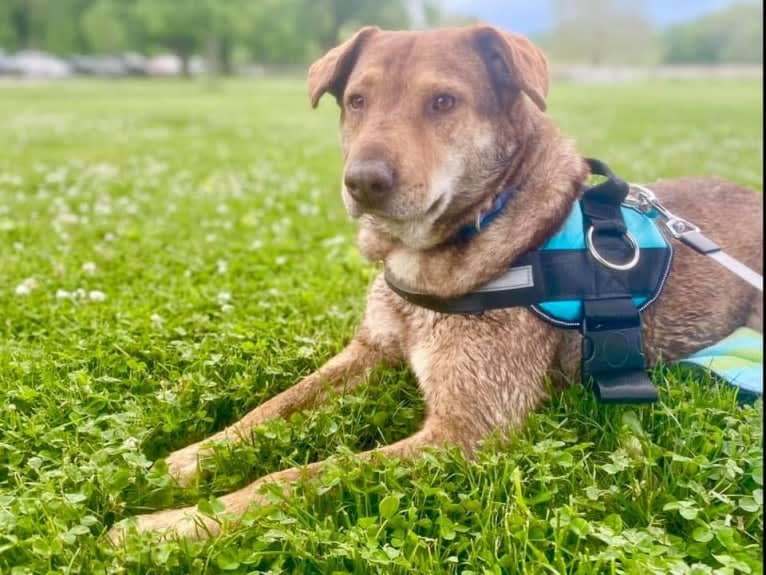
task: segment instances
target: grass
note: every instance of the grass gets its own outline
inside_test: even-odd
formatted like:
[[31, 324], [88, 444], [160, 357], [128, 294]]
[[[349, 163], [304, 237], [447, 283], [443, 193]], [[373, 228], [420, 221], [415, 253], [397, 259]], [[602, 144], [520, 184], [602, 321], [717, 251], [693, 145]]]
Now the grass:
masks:
[[[348, 453], [405, 437], [416, 429], [424, 411], [413, 376], [405, 371], [379, 370], [361, 390], [335, 399], [319, 410], [259, 427], [251, 444], [218, 448], [206, 479], [185, 490], [174, 487], [159, 460], [171, 450], [211, 434], [320, 365], [348, 341], [363, 309], [365, 290], [377, 270], [360, 259], [339, 196], [340, 165], [336, 110], [330, 98], [312, 113], [300, 80], [272, 80], [208, 85], [177, 82], [70, 83], [0, 86], [0, 573], [44, 573], [758, 573], [762, 566], [762, 403], [739, 405], [732, 390], [699, 373], [661, 366], [652, 373], [661, 399], [653, 406], [603, 406], [577, 386], [551, 401], [506, 445], [490, 441], [474, 462], [446, 450], [410, 464], [393, 461], [362, 465], [348, 460]], [[610, 86], [555, 85], [549, 110], [584, 154], [603, 158], [624, 178], [638, 182], [683, 175], [717, 175], [762, 189], [762, 83], [695, 83]], [[209, 542], [161, 541], [136, 536], [116, 550], [105, 543], [103, 533], [116, 521], [134, 513], [199, 502], [200, 508], [214, 514], [217, 496], [271, 471], [333, 455], [340, 461], [319, 482], [299, 486], [295, 496], [278, 505], [251, 510], [242, 525]]]

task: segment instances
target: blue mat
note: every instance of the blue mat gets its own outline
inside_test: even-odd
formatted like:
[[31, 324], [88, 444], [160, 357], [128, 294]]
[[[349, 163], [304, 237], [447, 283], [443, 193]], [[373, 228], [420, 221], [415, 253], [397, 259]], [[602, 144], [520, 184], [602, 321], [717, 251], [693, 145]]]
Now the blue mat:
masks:
[[681, 364], [693, 364], [709, 370], [717, 376], [732, 385], [740, 389], [744, 398], [752, 398], [761, 397], [763, 392], [763, 337], [761, 333], [749, 328], [742, 327], [720, 342], [697, 352], [688, 358], [680, 361]]

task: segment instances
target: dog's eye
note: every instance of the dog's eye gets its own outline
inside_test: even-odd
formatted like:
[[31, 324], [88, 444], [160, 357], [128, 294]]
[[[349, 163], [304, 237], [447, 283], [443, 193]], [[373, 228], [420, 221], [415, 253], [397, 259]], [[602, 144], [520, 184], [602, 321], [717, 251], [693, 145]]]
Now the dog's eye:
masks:
[[455, 105], [456, 101], [455, 97], [449, 94], [439, 94], [433, 98], [431, 105], [433, 111], [438, 112], [445, 112], [451, 110]]
[[351, 110], [358, 111], [362, 110], [365, 107], [366, 101], [365, 97], [359, 94], [353, 94], [348, 98], [347, 102], [348, 106]]

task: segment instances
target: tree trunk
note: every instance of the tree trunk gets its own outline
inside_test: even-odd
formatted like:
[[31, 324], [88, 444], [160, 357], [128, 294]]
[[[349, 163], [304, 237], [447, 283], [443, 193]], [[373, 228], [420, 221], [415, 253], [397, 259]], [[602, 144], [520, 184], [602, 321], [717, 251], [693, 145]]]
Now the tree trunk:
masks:
[[232, 56], [232, 43], [230, 37], [224, 36], [221, 40], [219, 47], [220, 65], [220, 72], [224, 75], [228, 76], [233, 73]]
[[212, 78], [218, 76], [221, 70], [221, 55], [219, 38], [213, 33], [208, 39], [207, 46], [206, 71], [208, 76]]
[[332, 23], [327, 33], [322, 35], [320, 42], [320, 45], [324, 52], [328, 51], [336, 46], [340, 43], [339, 37], [341, 28], [343, 23], [343, 17], [340, 12], [340, 8], [337, 6], [337, 2], [332, 2]]
[[181, 62], [181, 73], [184, 78], [188, 78], [191, 77], [191, 73], [190, 64], [191, 54], [187, 52], [183, 51], [178, 54]]

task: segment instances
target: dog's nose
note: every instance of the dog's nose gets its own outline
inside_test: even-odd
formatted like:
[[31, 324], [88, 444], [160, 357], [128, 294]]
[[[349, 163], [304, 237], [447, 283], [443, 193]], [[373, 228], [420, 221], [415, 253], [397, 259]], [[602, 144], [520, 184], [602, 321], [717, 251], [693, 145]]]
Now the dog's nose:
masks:
[[365, 205], [375, 205], [380, 203], [388, 196], [394, 185], [394, 171], [385, 161], [377, 160], [364, 160], [354, 162], [346, 168], [344, 179], [345, 186], [350, 195], [358, 202]]

